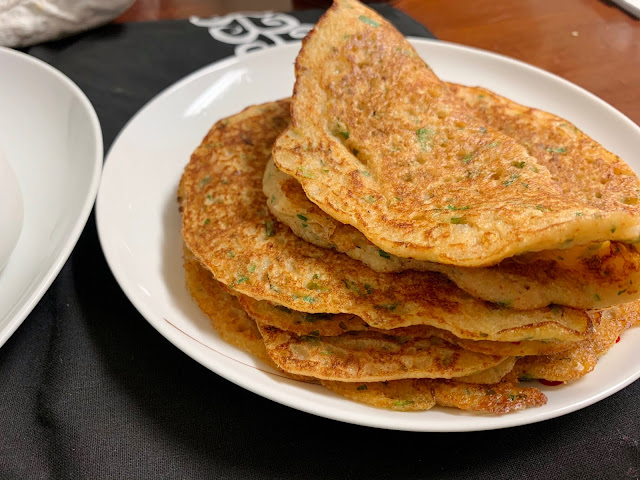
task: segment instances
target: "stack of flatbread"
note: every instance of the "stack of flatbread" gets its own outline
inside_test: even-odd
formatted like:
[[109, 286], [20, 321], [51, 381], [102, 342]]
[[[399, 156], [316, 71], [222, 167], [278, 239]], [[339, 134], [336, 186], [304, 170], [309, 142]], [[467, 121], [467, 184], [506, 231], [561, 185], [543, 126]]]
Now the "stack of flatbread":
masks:
[[498, 413], [544, 404], [547, 399], [531, 380], [566, 383], [586, 375], [626, 329], [639, 321], [640, 256], [634, 244], [640, 239], [640, 181], [628, 165], [565, 120], [551, 114], [519, 105], [485, 89], [442, 83], [401, 34], [383, 18], [355, 0], [337, 0], [305, 40], [296, 62], [296, 83], [292, 98], [252, 107], [216, 123], [193, 154], [183, 174], [179, 190], [188, 289], [225, 340], [246, 349], [293, 378], [317, 382], [340, 395], [372, 405], [399, 410], [424, 410], [436, 405]]

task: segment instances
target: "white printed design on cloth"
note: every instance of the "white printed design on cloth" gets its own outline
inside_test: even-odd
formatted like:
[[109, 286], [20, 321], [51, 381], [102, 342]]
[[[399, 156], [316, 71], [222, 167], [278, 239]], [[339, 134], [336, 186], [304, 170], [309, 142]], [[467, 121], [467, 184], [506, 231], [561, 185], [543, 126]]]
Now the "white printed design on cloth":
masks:
[[210, 35], [217, 41], [228, 44], [235, 45], [235, 55], [240, 56], [253, 51], [260, 50], [277, 45], [285, 44], [286, 40], [282, 36], [286, 35], [293, 40], [302, 39], [313, 28], [313, 24], [302, 24], [294, 17], [285, 13], [263, 12], [254, 13], [235, 13], [220, 17], [215, 17], [204, 19], [197, 17], [191, 17], [190, 22], [195, 26], [207, 28]]

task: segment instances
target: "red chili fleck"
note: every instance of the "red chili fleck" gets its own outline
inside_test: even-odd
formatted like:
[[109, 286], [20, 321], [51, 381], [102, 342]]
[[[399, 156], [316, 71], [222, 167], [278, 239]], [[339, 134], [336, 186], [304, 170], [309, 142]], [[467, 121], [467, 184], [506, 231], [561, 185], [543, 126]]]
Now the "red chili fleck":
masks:
[[615, 343], [616, 343], [620, 342], [621, 338], [622, 337], [618, 336]]
[[565, 382], [561, 381], [551, 381], [543, 379], [539, 379], [538, 381], [542, 384], [548, 386], [556, 386], [561, 385]]

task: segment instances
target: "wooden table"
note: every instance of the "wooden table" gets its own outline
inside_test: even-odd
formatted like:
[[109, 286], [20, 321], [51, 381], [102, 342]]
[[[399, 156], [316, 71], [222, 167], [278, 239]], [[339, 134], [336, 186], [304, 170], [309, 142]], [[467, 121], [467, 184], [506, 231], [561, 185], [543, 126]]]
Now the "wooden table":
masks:
[[[596, 0], [397, 0], [389, 2], [425, 25], [440, 39], [477, 47], [507, 55], [540, 67], [561, 76], [599, 96], [640, 124], [640, 22], [608, 1]], [[115, 21], [121, 22], [178, 18], [187, 18], [192, 15], [205, 16], [221, 15], [232, 11], [265, 10], [286, 11], [295, 9], [312, 8], [328, 3], [320, 0], [138, 0], [133, 6]]]

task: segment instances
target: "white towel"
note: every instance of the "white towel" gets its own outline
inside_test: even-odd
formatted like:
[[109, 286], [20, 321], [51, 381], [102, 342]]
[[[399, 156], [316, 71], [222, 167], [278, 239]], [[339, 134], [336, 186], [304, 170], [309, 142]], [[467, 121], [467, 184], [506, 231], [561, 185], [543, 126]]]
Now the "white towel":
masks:
[[134, 0], [0, 0], [0, 45], [12, 47], [23, 47], [50, 40], [56, 39], [106, 23], [115, 18], [132, 4]]

